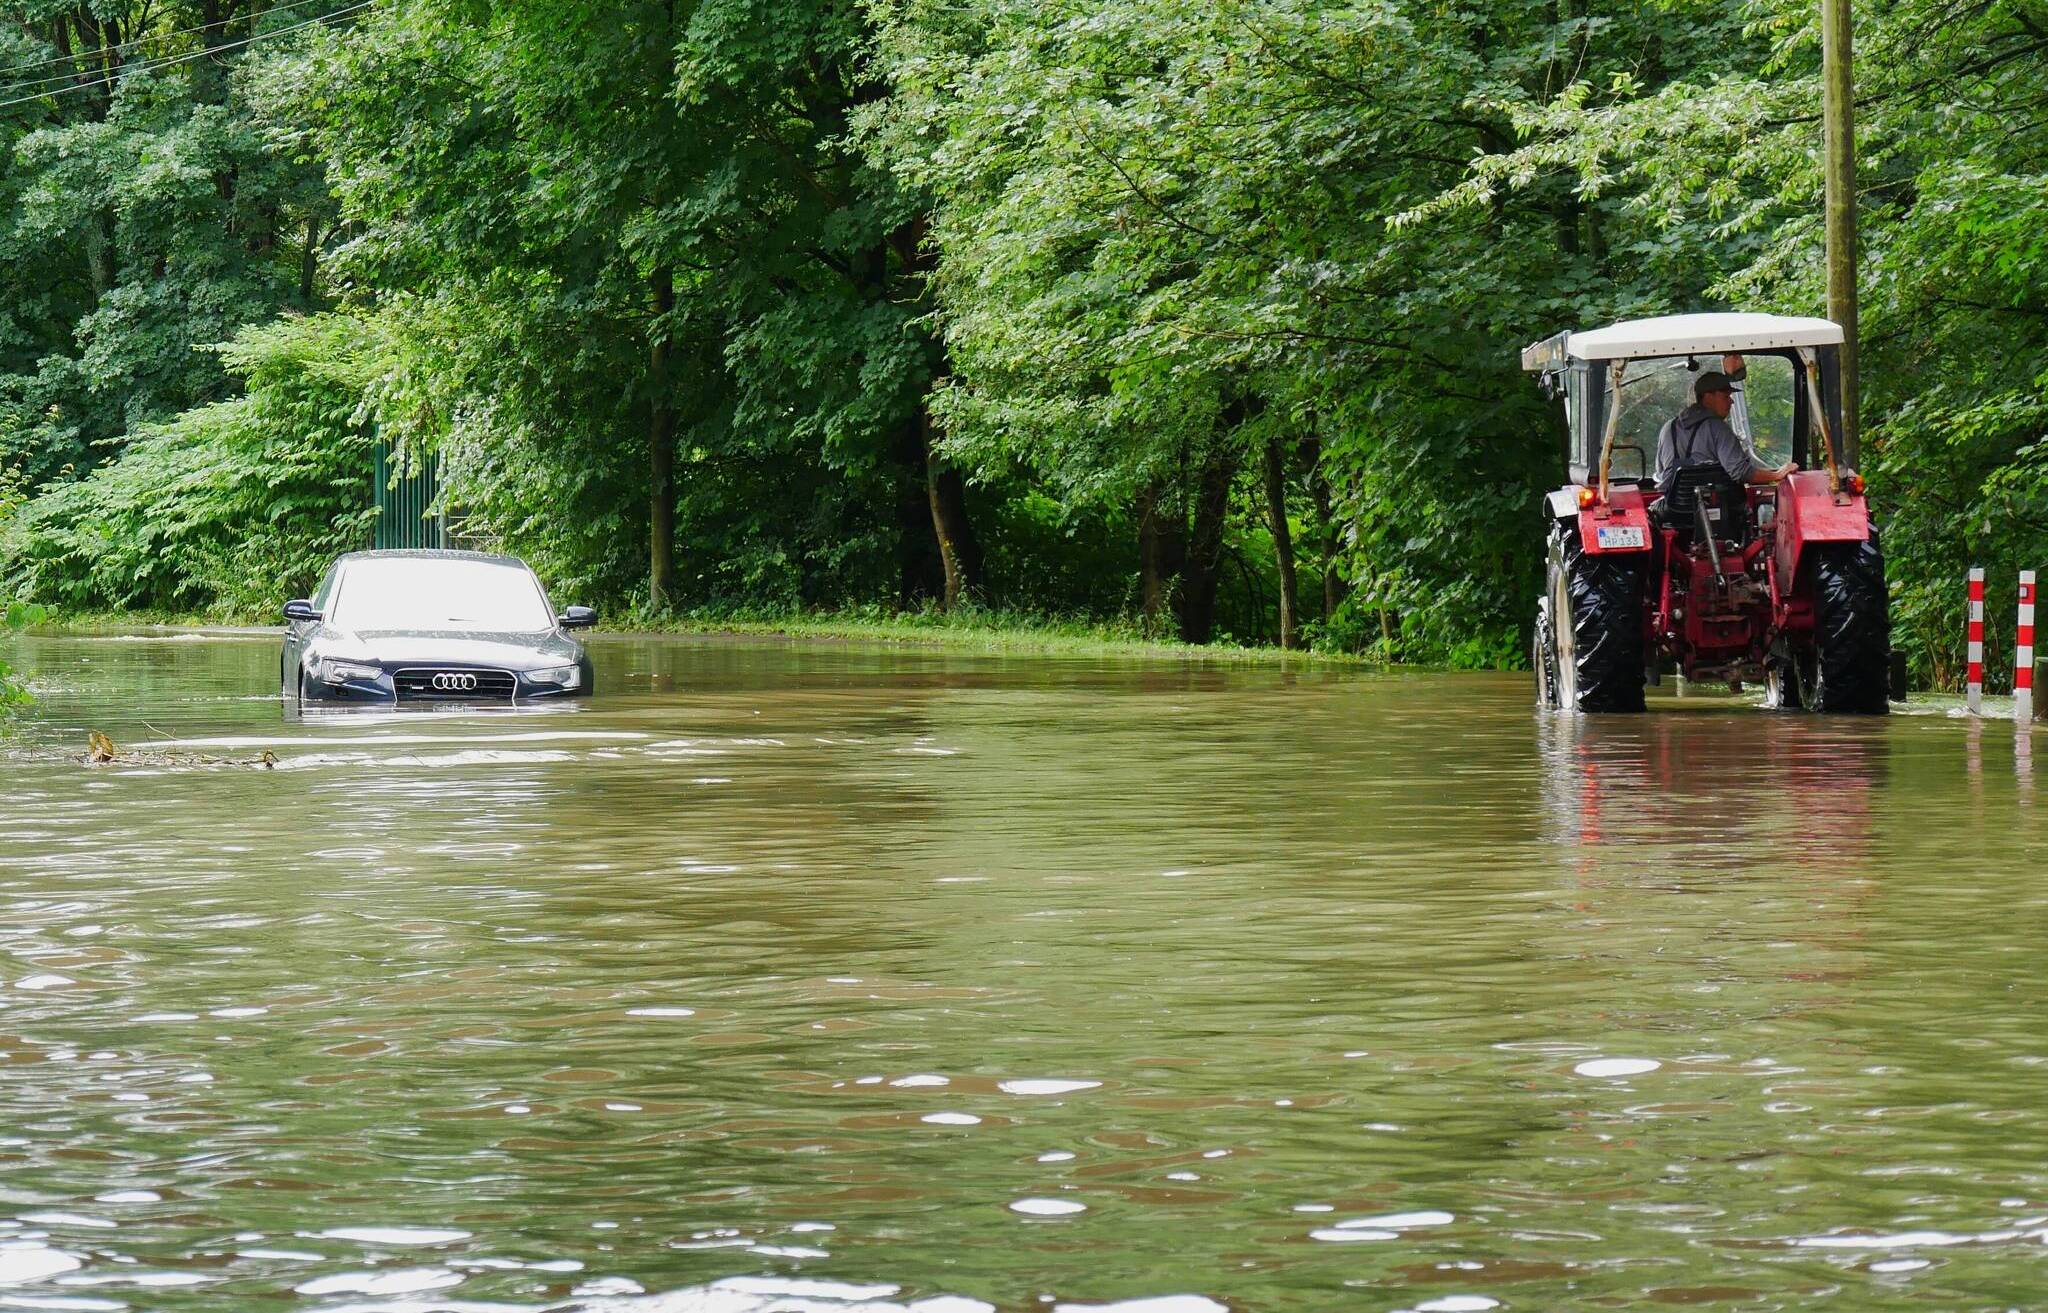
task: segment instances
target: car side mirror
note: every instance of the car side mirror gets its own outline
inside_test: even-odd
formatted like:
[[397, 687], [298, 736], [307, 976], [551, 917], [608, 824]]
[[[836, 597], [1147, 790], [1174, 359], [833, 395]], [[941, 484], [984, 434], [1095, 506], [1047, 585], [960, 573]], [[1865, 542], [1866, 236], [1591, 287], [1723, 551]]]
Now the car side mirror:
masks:
[[595, 625], [598, 617], [594, 609], [584, 606], [571, 606], [564, 609], [559, 616], [559, 626], [565, 630], [587, 628]]
[[296, 599], [286, 603], [283, 613], [288, 622], [306, 622], [322, 620], [322, 613], [314, 608], [310, 600]]

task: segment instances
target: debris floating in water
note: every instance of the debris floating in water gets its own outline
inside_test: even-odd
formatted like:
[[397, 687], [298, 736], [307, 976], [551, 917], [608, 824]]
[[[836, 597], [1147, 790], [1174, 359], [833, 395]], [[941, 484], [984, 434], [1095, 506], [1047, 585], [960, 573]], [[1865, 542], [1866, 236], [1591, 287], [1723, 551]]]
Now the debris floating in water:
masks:
[[140, 765], [179, 766], [259, 766], [266, 770], [276, 768], [279, 759], [267, 748], [254, 759], [215, 758], [197, 754], [166, 751], [132, 750], [125, 752], [117, 747], [109, 735], [92, 729], [88, 734], [88, 749], [83, 759], [87, 765], [102, 765], [128, 762]]

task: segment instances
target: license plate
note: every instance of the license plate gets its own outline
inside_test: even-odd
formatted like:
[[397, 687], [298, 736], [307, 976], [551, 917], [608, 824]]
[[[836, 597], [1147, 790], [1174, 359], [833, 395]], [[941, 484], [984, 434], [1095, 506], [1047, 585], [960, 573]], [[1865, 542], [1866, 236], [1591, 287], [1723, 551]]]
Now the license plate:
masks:
[[1603, 549], [1642, 548], [1646, 546], [1645, 530], [1639, 526], [1596, 526], [1597, 545]]

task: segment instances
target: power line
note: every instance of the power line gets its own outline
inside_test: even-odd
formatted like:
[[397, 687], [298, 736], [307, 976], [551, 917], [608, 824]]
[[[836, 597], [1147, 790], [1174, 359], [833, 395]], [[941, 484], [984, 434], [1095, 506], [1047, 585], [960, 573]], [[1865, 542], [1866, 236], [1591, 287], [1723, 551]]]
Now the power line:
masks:
[[290, 0], [257, 13], [220, 19], [213, 22], [189, 28], [145, 35], [115, 45], [13, 66], [0, 70], [0, 80], [45, 67], [81, 61], [91, 56], [122, 52], [149, 44], [169, 40], [176, 37], [199, 34], [247, 18], [252, 20], [274, 14], [302, 8], [320, 0]]
[[204, 57], [249, 44], [254, 41], [302, 29], [351, 10], [342, 11], [282, 28], [255, 34], [241, 41], [225, 43], [178, 56], [164, 56], [121, 65], [111, 70], [103, 69], [93, 71], [89, 64], [84, 72], [69, 72], [0, 87], [0, 95], [18, 92], [31, 92], [31, 100], [54, 92], [39, 91], [44, 87], [62, 87], [68, 84], [78, 84], [81, 77], [87, 78], [81, 85], [90, 86], [106, 81], [109, 75], [117, 77]]
[[[120, 66], [112, 75], [125, 80], [130, 75], [188, 62], [323, 24], [329, 20], [346, 16], [372, 6], [377, 0], [361, 0], [357, 3], [317, 18], [187, 54]], [[16, 106], [98, 88], [108, 80], [105, 75], [86, 82], [77, 82], [73, 75], [44, 81], [67, 82], [72, 84], [1, 101], [0, 109]], [[0, 89], [6, 91], [24, 89], [18, 86]]]

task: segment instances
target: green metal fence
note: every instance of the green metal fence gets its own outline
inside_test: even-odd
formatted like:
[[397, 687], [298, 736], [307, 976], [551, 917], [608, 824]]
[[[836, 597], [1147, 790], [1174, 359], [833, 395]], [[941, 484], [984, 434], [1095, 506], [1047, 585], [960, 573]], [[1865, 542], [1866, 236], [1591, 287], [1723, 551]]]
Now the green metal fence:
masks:
[[439, 490], [438, 459], [432, 454], [395, 452], [388, 441], [379, 436], [375, 444], [374, 485], [376, 516], [373, 546], [378, 549], [415, 548], [444, 548], [449, 545], [445, 518], [430, 510]]

